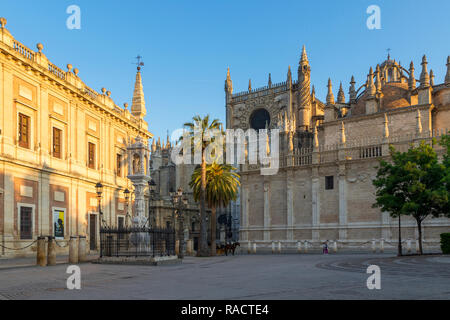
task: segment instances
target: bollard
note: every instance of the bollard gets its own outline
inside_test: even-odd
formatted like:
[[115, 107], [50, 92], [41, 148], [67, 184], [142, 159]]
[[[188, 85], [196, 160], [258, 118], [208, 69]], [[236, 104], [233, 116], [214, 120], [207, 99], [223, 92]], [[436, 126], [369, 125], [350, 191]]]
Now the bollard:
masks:
[[281, 247], [282, 249], [281, 243], [279, 240], [278, 245], [278, 253], [281, 253]]
[[416, 242], [416, 253], [418, 254], [420, 251], [419, 245], [419, 241], [417, 239]]
[[305, 245], [304, 252], [307, 253], [308, 253], [308, 246], [309, 246], [307, 241], [305, 241]]
[[275, 252], [275, 244], [272, 240], [272, 254], [276, 253]]
[[376, 241], [374, 240], [372, 240], [372, 253], [376, 253]]
[[78, 251], [78, 261], [81, 262], [85, 262], [86, 260], [86, 236], [79, 236]]
[[78, 238], [75, 236], [71, 236], [69, 242], [69, 263], [72, 264], [77, 264], [78, 262]]
[[410, 253], [411, 253], [411, 239], [408, 239], [407, 242], [407, 252]]
[[38, 236], [37, 247], [37, 262], [36, 262], [38, 266], [46, 266], [47, 264], [45, 252], [45, 237], [40, 236], [39, 238]]
[[251, 254], [251, 243], [252, 242], [248, 241], [247, 248], [248, 254]]
[[384, 239], [381, 239], [380, 242], [380, 253], [384, 253]]
[[336, 253], [337, 253], [337, 249], [338, 249], [337, 245], [337, 241], [335, 239], [333, 246], [333, 252]]
[[300, 241], [298, 241], [297, 244], [297, 249], [298, 253], [301, 253], [302, 247], [302, 245]]
[[53, 266], [56, 265], [56, 245], [54, 237], [50, 236], [49, 235], [48, 239], [47, 262], [48, 267], [49, 266]]
[[254, 242], [253, 245], [253, 253], [256, 254], [256, 242]]

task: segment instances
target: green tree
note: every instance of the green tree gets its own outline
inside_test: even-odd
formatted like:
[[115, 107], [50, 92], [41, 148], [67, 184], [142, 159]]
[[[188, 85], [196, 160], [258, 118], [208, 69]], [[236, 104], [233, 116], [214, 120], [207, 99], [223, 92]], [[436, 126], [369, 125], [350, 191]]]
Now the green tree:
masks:
[[207, 241], [206, 206], [206, 150], [209, 144], [213, 142], [209, 137], [210, 132], [214, 130], [220, 130], [222, 123], [217, 119], [215, 119], [210, 122], [209, 114], [203, 118], [197, 115], [193, 117], [192, 122], [185, 123], [184, 127], [188, 129], [188, 133], [191, 139], [191, 145], [196, 149], [201, 150], [201, 183], [199, 199], [200, 203], [200, 239], [198, 255], [201, 256], [209, 256]]
[[[211, 255], [216, 255], [216, 209], [220, 207], [227, 207], [230, 202], [237, 199], [238, 192], [238, 188], [240, 185], [239, 176], [235, 171], [234, 173], [235, 168], [226, 164], [219, 164], [215, 163], [206, 166], [206, 199], [208, 206], [211, 210]], [[197, 168], [191, 177], [190, 186], [193, 190], [194, 198], [196, 201], [200, 200], [202, 187], [202, 172], [201, 168]]]
[[444, 171], [442, 182], [441, 189], [437, 200], [441, 202], [441, 214], [449, 218], [450, 218], [450, 136], [446, 135], [443, 135], [440, 141], [440, 145], [444, 147], [446, 151], [443, 157], [443, 162], [445, 173]]
[[415, 147], [411, 146], [407, 152], [399, 152], [395, 151], [394, 147], [390, 146], [391, 162], [381, 161], [378, 169], [377, 176], [373, 183], [376, 188], [376, 202], [374, 206], [378, 207], [394, 216], [406, 215], [411, 216], [416, 220], [419, 237], [419, 248], [420, 254], [423, 254], [422, 241], [422, 221], [430, 215], [437, 216], [442, 214], [444, 195], [442, 185], [445, 172], [445, 165], [439, 163], [437, 154], [432, 146], [422, 141], [419, 146]]

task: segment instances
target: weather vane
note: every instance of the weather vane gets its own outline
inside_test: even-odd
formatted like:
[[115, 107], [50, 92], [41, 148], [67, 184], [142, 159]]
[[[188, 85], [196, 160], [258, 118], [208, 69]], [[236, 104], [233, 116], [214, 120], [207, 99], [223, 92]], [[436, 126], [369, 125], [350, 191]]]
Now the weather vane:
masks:
[[144, 66], [144, 62], [142, 60], [142, 56], [138, 55], [136, 58], [137, 62], [133, 64], [136, 64], [137, 66], [137, 70], [139, 71], [142, 69], [140, 68]]

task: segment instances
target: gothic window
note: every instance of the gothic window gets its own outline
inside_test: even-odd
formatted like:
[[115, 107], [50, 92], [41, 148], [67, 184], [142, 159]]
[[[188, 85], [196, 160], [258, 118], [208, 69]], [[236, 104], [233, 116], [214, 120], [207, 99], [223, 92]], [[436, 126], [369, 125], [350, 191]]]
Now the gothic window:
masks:
[[53, 156], [57, 158], [61, 158], [61, 144], [62, 130], [55, 128], [53, 128]]
[[25, 148], [29, 148], [30, 132], [30, 117], [23, 114], [19, 113], [19, 131], [18, 129], [19, 137], [19, 146]]
[[88, 167], [92, 169], [95, 169], [95, 144], [90, 142], [88, 144]]
[[256, 130], [265, 129], [267, 124], [268, 127], [270, 124], [270, 115], [268, 111], [265, 109], [261, 108], [256, 110], [251, 114], [250, 119], [250, 124], [251, 128]]

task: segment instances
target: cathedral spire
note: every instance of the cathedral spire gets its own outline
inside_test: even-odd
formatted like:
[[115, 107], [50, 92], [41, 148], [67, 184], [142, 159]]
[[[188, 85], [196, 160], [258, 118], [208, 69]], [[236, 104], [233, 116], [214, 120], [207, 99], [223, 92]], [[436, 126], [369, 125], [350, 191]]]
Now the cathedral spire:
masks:
[[341, 81], [338, 93], [338, 103], [345, 104], [345, 96], [344, 91], [342, 86], [342, 82]]
[[428, 65], [425, 54], [422, 59], [422, 64], [421, 62], [422, 67], [422, 71], [420, 77], [420, 86], [423, 87], [428, 87], [430, 84], [430, 78], [427, 69], [427, 63]]
[[152, 139], [152, 143], [151, 150], [153, 154], [156, 150], [156, 142], [154, 138]]
[[356, 83], [353, 75], [352, 75], [350, 83], [349, 93], [350, 103], [352, 104], [356, 103], [356, 90], [355, 85]]
[[272, 86], [271, 73], [269, 73], [268, 82], [268, 87], [271, 88]]
[[298, 125], [301, 129], [305, 131], [309, 130], [310, 126], [311, 116], [311, 101], [310, 74], [311, 70], [309, 64], [307, 56], [305, 47], [303, 46], [301, 58], [299, 63], [298, 72], [298, 89], [297, 94], [298, 116]]
[[434, 79], [435, 77], [432, 69], [430, 69], [430, 75], [429, 73], [430, 79], [430, 85], [433, 86], [434, 86]]
[[140, 118], [143, 119], [146, 114], [146, 108], [143, 89], [142, 80], [140, 70], [141, 69], [138, 65], [137, 71], [135, 85], [132, 102], [131, 113], [135, 116]]
[[231, 95], [233, 91], [232, 81], [231, 79], [230, 72], [230, 68], [228, 67], [227, 71], [227, 75], [225, 83], [225, 89], [226, 93]]
[[317, 100], [315, 98], [315, 88], [313, 84], [311, 94], [311, 101], [315, 102], [313, 101]]
[[346, 143], [346, 139], [345, 126], [343, 120], [341, 123], [341, 141], [340, 139], [341, 144], [345, 144]]
[[249, 79], [248, 90], [250, 93], [252, 90], [252, 88], [251, 79]]
[[411, 61], [410, 65], [409, 74], [408, 87], [410, 91], [414, 90], [416, 87], [416, 82], [415, 78], [414, 71], [415, 70], [413, 61]]
[[374, 78], [373, 69], [374, 68], [370, 67], [368, 78], [368, 86], [367, 91], [369, 96], [374, 96], [376, 92], [376, 90], [373, 79]]
[[309, 63], [306, 51], [305, 45], [303, 45], [302, 50], [301, 58], [300, 61], [300, 65], [306, 64], [310, 64]]
[[376, 86], [376, 91], [377, 93], [381, 93], [381, 85], [382, 87], [381, 78], [381, 70], [379, 64], [378, 64], [376, 68], [376, 72], [375, 73], [376, 77], [375, 88]]
[[288, 68], [287, 79], [287, 85], [289, 89], [292, 85], [292, 76], [290, 64]]
[[328, 80], [328, 86], [327, 84], [328, 89], [328, 93], [326, 99], [327, 105], [333, 105], [335, 104], [334, 97], [332, 90], [332, 83], [330, 77]]

